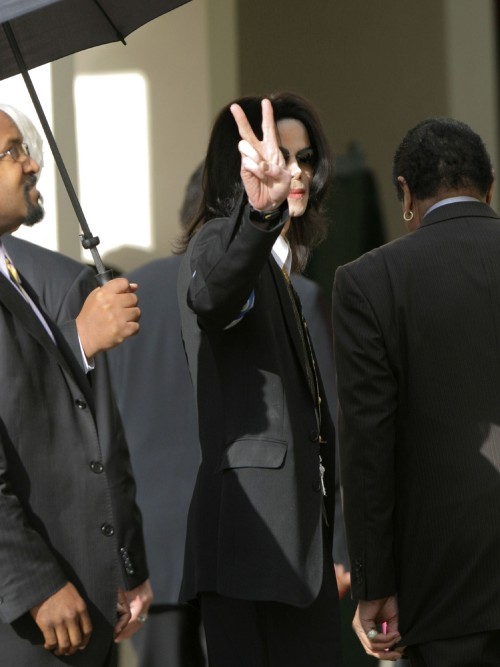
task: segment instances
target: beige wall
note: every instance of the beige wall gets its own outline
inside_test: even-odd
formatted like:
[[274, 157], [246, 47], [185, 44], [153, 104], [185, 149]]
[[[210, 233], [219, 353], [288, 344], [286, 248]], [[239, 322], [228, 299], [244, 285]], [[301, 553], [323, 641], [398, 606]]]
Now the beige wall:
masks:
[[[152, 258], [170, 254], [172, 242], [179, 233], [178, 215], [187, 179], [203, 156], [214, 110], [236, 95], [237, 78], [236, 36], [233, 0], [195, 0], [139, 29], [127, 38], [127, 46], [112, 44], [90, 49], [53, 65], [55, 109], [54, 130], [75, 186], [78, 182], [71, 97], [73, 77], [82, 74], [120, 73], [130, 71], [139, 72], [146, 76], [150, 95], [149, 105], [151, 196], [154, 247], [150, 255], [128, 247], [134, 240], [122, 237], [118, 218], [114, 228], [114, 241], [118, 248], [104, 256], [106, 260], [119, 267], [129, 269]], [[105, 186], [96, 196], [108, 196], [126, 199], [134, 196], [133, 180], [134, 170], [142, 168], [134, 159], [134, 124], [132, 119], [129, 136], [115, 138], [110, 127], [110, 145], [117, 140], [130, 143], [130, 163], [118, 165], [107, 155], [101, 158], [97, 150], [96, 159], [109, 159], [110, 169], [120, 169], [124, 172], [123, 189], [119, 192], [107, 192]], [[75, 233], [77, 223], [68, 222], [74, 215], [61, 185], [58, 198], [59, 219], [65, 223], [59, 234], [59, 250], [78, 258], [81, 250]], [[87, 219], [91, 231], [102, 238], [99, 221]]]
[[[222, 105], [238, 95], [292, 88], [310, 98], [319, 110], [334, 152], [341, 155], [352, 140], [359, 142], [376, 177], [380, 189], [382, 210], [390, 238], [405, 231], [391, 182], [391, 155], [406, 130], [425, 116], [451, 115], [469, 122], [485, 139], [495, 164], [498, 164], [498, 84], [493, 0], [385, 0], [377, 3], [364, 0], [316, 0], [305, 5], [297, 0], [194, 0], [129, 35], [127, 48], [117, 44], [94, 48], [54, 64], [54, 131], [76, 186], [78, 181], [71, 92], [74, 75], [131, 70], [144, 72], [149, 82], [151, 202], [154, 246], [151, 258], [169, 254], [178, 230], [178, 213], [187, 177], [202, 157], [213, 116]], [[58, 189], [59, 249], [75, 257], [80, 257], [75, 220], [64, 190]], [[127, 269], [151, 257], [142, 254], [125, 256], [122, 250], [108, 259]], [[133, 197], [133, 172], [135, 167], [132, 154], [129, 165], [120, 165], [127, 173], [120, 197]], [[112, 242], [117, 246], [129, 245], [133, 239], [121, 238], [120, 221], [116, 220]], [[92, 231], [102, 237], [98, 221], [88, 220]], [[121, 139], [133, 142], [133, 122], [129, 135]]]
[[335, 153], [343, 153], [349, 141], [357, 140], [365, 151], [368, 165], [374, 169], [379, 186], [388, 233], [392, 237], [404, 232], [400, 211], [391, 182], [391, 162], [394, 151], [406, 130], [424, 117], [453, 114], [469, 122], [486, 137], [495, 138], [498, 112], [492, 74], [494, 70], [493, 2], [488, 0], [384, 0], [380, 3], [363, 0], [318, 0], [307, 4], [307, 12], [300, 0], [252, 0], [239, 0], [240, 76], [242, 93], [269, 92], [278, 89], [292, 89], [305, 95], [317, 105]]
[[[500, 173], [499, 132], [499, 97], [498, 84], [499, 78], [496, 51], [500, 46], [497, 41], [495, 14], [495, 2], [489, 0], [446, 0], [444, 4], [445, 10], [445, 30], [447, 50], [446, 61], [448, 114], [470, 124], [483, 137], [496, 169], [496, 174]], [[500, 200], [498, 184], [492, 205], [498, 210]]]

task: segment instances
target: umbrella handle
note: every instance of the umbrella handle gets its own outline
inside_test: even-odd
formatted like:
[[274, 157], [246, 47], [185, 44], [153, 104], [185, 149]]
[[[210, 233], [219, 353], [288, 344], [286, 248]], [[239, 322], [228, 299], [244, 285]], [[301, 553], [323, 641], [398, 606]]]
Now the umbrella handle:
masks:
[[99, 263], [101, 266], [101, 270], [94, 275], [100, 287], [114, 278], [113, 269], [105, 269], [96, 247], [96, 245], [100, 242], [98, 237], [87, 238], [81, 233], [80, 238], [83, 249], [89, 249], [91, 253], [97, 268]]
[[69, 175], [42, 107], [13, 32], [10, 22], [4, 22], [2, 26], [19, 68], [44, 131], [63, 182], [83, 233], [79, 236], [84, 249], [89, 249], [91, 253], [97, 270], [96, 279], [99, 285], [103, 285], [112, 278], [112, 271], [106, 270], [96, 247], [100, 243], [99, 238], [92, 235]]

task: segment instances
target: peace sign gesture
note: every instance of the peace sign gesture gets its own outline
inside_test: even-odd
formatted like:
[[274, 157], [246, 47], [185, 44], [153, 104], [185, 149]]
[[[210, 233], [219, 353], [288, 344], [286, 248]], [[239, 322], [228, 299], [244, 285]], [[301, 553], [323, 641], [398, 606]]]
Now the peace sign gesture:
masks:
[[280, 151], [272, 106], [270, 100], [264, 98], [261, 103], [262, 109], [262, 124], [263, 138], [260, 142], [255, 135], [243, 110], [238, 104], [232, 104], [230, 110], [237, 124], [241, 140], [238, 145], [242, 157], [240, 174], [251, 206], [260, 211], [276, 209], [287, 198], [290, 186], [291, 176], [287, 170], [284, 157]]

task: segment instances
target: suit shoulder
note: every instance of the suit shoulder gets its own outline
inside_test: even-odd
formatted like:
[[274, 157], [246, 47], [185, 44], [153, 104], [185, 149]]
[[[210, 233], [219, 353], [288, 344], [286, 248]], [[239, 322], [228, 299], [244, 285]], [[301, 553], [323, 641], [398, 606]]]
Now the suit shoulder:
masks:
[[361, 275], [383, 270], [385, 266], [396, 258], [406, 254], [414, 244], [415, 238], [413, 232], [412, 233], [402, 236], [369, 251], [352, 261], [338, 268], [337, 271], [339, 275], [345, 271], [352, 275]]
[[313, 280], [301, 274], [293, 273], [292, 272], [291, 277], [292, 283], [294, 287], [301, 297], [301, 293], [302, 294], [314, 295], [323, 293], [321, 286]]
[[51, 250], [25, 240], [9, 235], [2, 237], [2, 241], [13, 261], [18, 264], [23, 274], [27, 276], [29, 281], [28, 273], [32, 273], [29, 269], [30, 264], [36, 267], [36, 275], [41, 276], [46, 270], [52, 272], [56, 271], [58, 276], [64, 275], [68, 279], [76, 278], [81, 273], [92, 273], [91, 269], [84, 264], [57, 251]]
[[140, 285], [150, 281], [155, 281], [163, 279], [168, 279], [176, 276], [183, 257], [182, 255], [175, 255], [167, 257], [159, 258], [130, 271], [125, 274], [129, 280], [138, 282]]

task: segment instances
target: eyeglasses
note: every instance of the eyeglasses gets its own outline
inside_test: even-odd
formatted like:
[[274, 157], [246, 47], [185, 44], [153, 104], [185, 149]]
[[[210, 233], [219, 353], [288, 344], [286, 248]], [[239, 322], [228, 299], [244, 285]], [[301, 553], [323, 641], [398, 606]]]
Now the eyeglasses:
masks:
[[30, 153], [29, 148], [27, 144], [23, 142], [14, 144], [11, 148], [3, 152], [0, 152], [0, 160], [4, 159], [8, 155], [16, 162], [22, 162], [26, 159], [30, 157]]

